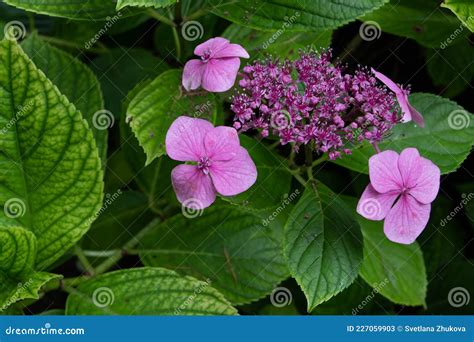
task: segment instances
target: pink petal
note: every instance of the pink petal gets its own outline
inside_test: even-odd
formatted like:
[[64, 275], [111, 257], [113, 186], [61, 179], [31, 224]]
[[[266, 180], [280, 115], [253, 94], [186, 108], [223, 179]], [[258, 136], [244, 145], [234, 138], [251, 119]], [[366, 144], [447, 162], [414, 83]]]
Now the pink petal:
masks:
[[211, 54], [211, 58], [214, 57], [214, 54], [226, 48], [230, 44], [229, 40], [226, 39], [221, 37], [217, 37], [207, 40], [207, 41], [200, 44], [195, 48], [194, 53], [195, 55], [202, 56], [206, 53], [210, 53]]
[[409, 195], [402, 195], [399, 200], [388, 213], [385, 219], [384, 226], [384, 232], [388, 239], [394, 242], [405, 244], [412, 244], [425, 228], [430, 216], [431, 205], [419, 203], [416, 199]]
[[200, 87], [205, 68], [205, 64], [201, 60], [193, 59], [187, 62], [184, 67], [182, 79], [182, 85], [187, 91], [196, 89]]
[[403, 182], [403, 186], [407, 188], [411, 188], [415, 186], [418, 179], [422, 173], [422, 165], [421, 158], [417, 149], [415, 148], [405, 148], [400, 154], [398, 161], [398, 168], [400, 172]]
[[236, 57], [234, 58], [214, 59], [210, 59], [206, 64], [206, 65], [202, 81], [202, 85], [205, 90], [212, 92], [224, 92], [230, 89], [234, 85], [236, 78], [240, 65], [240, 59]]
[[423, 116], [410, 104], [408, 103], [409, 108], [411, 117], [413, 120], [419, 127], [423, 128], [425, 125]]
[[204, 138], [206, 134], [214, 128], [212, 124], [206, 120], [188, 117], [184, 116], [180, 116], [173, 122], [168, 130], [165, 141], [167, 154], [172, 159], [180, 161], [199, 161], [200, 157], [205, 156]]
[[212, 54], [212, 58], [218, 58], [235, 57], [248, 58], [250, 57], [248, 53], [243, 47], [238, 44], [230, 44]]
[[183, 164], [175, 167], [171, 173], [172, 184], [179, 202], [183, 204], [183, 206], [193, 209], [203, 209], [211, 205], [215, 201], [216, 195], [216, 191], [212, 183], [210, 176], [203, 173], [194, 165], [189, 165]]
[[396, 94], [396, 97], [401, 109], [402, 113], [402, 117], [401, 122], [405, 123], [411, 121], [412, 119], [411, 113], [410, 106], [408, 102], [408, 98], [406, 94], [402, 93], [400, 94]]
[[401, 88], [394, 82], [389, 78], [388, 77], [372, 68], [371, 70], [374, 74], [376, 78], [377, 78], [383, 83], [392, 91], [397, 94], [402, 94], [403, 92]]
[[403, 182], [398, 167], [398, 162], [399, 156], [396, 152], [389, 150], [374, 154], [369, 160], [369, 175], [371, 184], [378, 193], [385, 193], [395, 191], [401, 192]]
[[233, 128], [224, 126], [216, 127], [207, 133], [204, 139], [204, 143], [207, 157], [213, 161], [227, 161], [235, 157], [240, 147], [240, 143], [237, 131]]
[[421, 176], [417, 179], [417, 183], [415, 187], [408, 192], [414, 197], [421, 203], [428, 204], [432, 202], [436, 197], [438, 193], [440, 185], [440, 170], [434, 163], [427, 159], [421, 157], [421, 165], [422, 171]]
[[384, 194], [377, 193], [370, 183], [364, 191], [358, 203], [357, 207], [357, 211], [359, 214], [367, 219], [376, 221], [384, 219], [387, 214], [398, 196], [398, 192], [392, 192]]
[[233, 196], [243, 192], [250, 188], [255, 183], [257, 176], [257, 172], [256, 167], [250, 156], [245, 148], [239, 147], [236, 152], [236, 156], [232, 159], [227, 161], [219, 161], [213, 162], [210, 168], [210, 174], [217, 192], [224, 196]]

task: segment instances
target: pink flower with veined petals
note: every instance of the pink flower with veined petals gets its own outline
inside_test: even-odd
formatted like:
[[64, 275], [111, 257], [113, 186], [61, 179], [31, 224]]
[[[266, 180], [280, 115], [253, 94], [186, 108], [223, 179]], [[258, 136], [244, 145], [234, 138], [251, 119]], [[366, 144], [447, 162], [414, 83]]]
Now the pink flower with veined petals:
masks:
[[409, 92], [398, 85], [382, 73], [378, 72], [372, 68], [371, 69], [375, 76], [377, 78], [383, 83], [392, 91], [395, 93], [398, 102], [401, 108], [403, 114], [402, 118], [402, 122], [408, 122], [412, 120], [416, 123], [423, 128], [424, 126], [424, 119], [422, 115], [409, 103], [408, 98]]
[[419, 236], [424, 229], [430, 216], [431, 204], [437, 196], [440, 184], [440, 169], [428, 159], [421, 157], [416, 148], [406, 148], [400, 154], [390, 150], [384, 151], [373, 156], [369, 160], [369, 175], [371, 183], [367, 186], [358, 203], [357, 212], [364, 217], [371, 220], [384, 220], [384, 232], [390, 241], [405, 244], [410, 244]]
[[237, 131], [233, 128], [222, 126], [215, 127], [208, 121], [201, 119], [180, 116], [171, 125], [166, 136], [166, 148], [168, 156], [174, 160], [186, 162], [194, 162], [194, 165], [186, 164], [179, 165], [171, 171], [172, 184], [179, 201], [183, 206], [195, 209], [204, 209], [213, 203], [218, 193], [224, 196], [234, 196], [247, 190], [255, 183], [257, 176], [256, 166], [245, 148], [241, 147]]
[[194, 51], [195, 55], [200, 56], [202, 59], [192, 59], [185, 64], [182, 80], [183, 87], [188, 91], [196, 89], [201, 86], [206, 90], [210, 92], [224, 92], [230, 89], [234, 85], [240, 65], [240, 58], [249, 58], [249, 55], [243, 47], [237, 44], [232, 44], [226, 39], [219, 37], [215, 37], [197, 46]]

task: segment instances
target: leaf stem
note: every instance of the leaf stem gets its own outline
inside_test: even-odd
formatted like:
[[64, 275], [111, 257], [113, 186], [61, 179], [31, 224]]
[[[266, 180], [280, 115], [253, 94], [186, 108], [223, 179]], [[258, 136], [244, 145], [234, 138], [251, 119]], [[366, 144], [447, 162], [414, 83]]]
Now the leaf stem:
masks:
[[147, 14], [151, 17], [163, 23], [175, 28], [177, 25], [170, 19], [164, 16], [157, 11], [153, 9], [149, 9], [148, 11], [147, 9]]
[[140, 241], [148, 232], [156, 227], [162, 220], [156, 219], [152, 221], [136, 235], [124, 245], [122, 249], [116, 251], [107, 259], [103, 262], [97, 266], [95, 270], [96, 274], [101, 274], [107, 271], [111, 268], [125, 255], [127, 250], [132, 249], [138, 245]]
[[96, 274], [95, 273], [95, 269], [94, 268], [89, 261], [87, 257], [84, 253], [81, 247], [77, 245], [75, 245], [74, 250], [74, 252], [77, 257], [87, 273], [87, 274], [92, 275]]

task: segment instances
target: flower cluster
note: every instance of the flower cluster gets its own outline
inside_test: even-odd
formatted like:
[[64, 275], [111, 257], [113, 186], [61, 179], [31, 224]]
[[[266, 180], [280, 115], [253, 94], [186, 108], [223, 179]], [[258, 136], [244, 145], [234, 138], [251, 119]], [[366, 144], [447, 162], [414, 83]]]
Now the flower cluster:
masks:
[[311, 144], [317, 152], [328, 152], [331, 159], [335, 159], [343, 153], [350, 154], [349, 143], [359, 143], [365, 140], [374, 143], [381, 141], [394, 124], [400, 121], [399, 109], [394, 95], [383, 86], [378, 84], [377, 80], [367, 69], [359, 69], [353, 74], [345, 73], [342, 66], [331, 63], [332, 54], [330, 50], [319, 53], [312, 51], [302, 52], [298, 60], [292, 61], [265, 60], [243, 68], [243, 77], [239, 83], [243, 90], [233, 97], [231, 108], [235, 115], [234, 127], [239, 130], [259, 129], [264, 137], [273, 134], [279, 137], [282, 144], [293, 143], [296, 149], [302, 145]]

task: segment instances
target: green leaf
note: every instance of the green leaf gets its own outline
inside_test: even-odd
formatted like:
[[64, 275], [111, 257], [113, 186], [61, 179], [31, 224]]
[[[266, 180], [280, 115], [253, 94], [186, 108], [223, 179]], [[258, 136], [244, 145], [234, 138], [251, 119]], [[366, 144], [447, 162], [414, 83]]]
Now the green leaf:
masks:
[[441, 6], [450, 9], [461, 21], [466, 27], [468, 27], [471, 32], [474, 32], [474, 3], [469, 0], [446, 0], [441, 3]]
[[249, 53], [252, 60], [264, 57], [267, 53], [283, 59], [298, 56], [298, 50], [306, 48], [310, 46], [316, 49], [329, 47], [331, 43], [332, 34], [331, 30], [316, 32], [303, 32], [299, 33], [279, 31], [273, 32], [267, 32], [255, 30], [235, 24], [231, 24], [224, 32], [222, 36], [233, 42], [237, 42], [245, 48]]
[[[410, 96], [410, 102], [425, 118], [425, 128], [419, 128], [412, 122], [397, 125], [392, 129], [390, 137], [385, 139], [379, 146], [382, 150], [390, 149], [399, 152], [408, 147], [416, 147], [422, 156], [431, 160], [441, 169], [442, 174], [453, 172], [459, 167], [469, 154], [474, 141], [474, 120], [472, 115], [454, 102], [432, 94], [417, 93]], [[335, 160], [335, 163], [361, 173], [368, 173], [368, 160], [375, 152], [372, 146], [368, 144], [364, 144], [357, 148], [353, 148], [352, 155]]]
[[[366, 22], [376, 22], [366, 24], [379, 25], [383, 31], [397, 35], [414, 39], [419, 43], [427, 47], [434, 48], [438, 48], [451, 37], [453, 43], [461, 42], [469, 33], [459, 21], [456, 17], [447, 12], [446, 13], [439, 9], [439, 2], [431, 0], [391, 0], [391, 2], [383, 7], [372, 13], [368, 14], [360, 19]], [[453, 40], [451, 35], [456, 35]]]
[[0, 222], [7, 225], [21, 225], [35, 234], [38, 242], [37, 269], [45, 269], [77, 242], [88, 229], [92, 218], [101, 205], [103, 188], [101, 164], [93, 136], [81, 114], [36, 67], [16, 43], [3, 40], [0, 44], [0, 138], [0, 161], [2, 168], [0, 175], [0, 203], [5, 209], [0, 212]]
[[42, 70], [58, 89], [63, 94], [80, 110], [93, 132], [103, 165], [105, 165], [107, 155], [107, 127], [101, 124], [98, 120], [98, 116], [94, 117], [94, 114], [106, 115], [105, 111], [101, 114], [99, 111], [103, 110], [104, 106], [101, 89], [97, 79], [90, 69], [76, 58], [52, 46], [41, 39], [35, 32], [20, 44], [25, 52], [40, 70]]
[[0, 312], [4, 311], [11, 305], [18, 301], [25, 299], [39, 299], [38, 292], [43, 285], [49, 281], [56, 278], [60, 278], [62, 276], [47, 273], [34, 271], [37, 248], [36, 238], [32, 232], [20, 227], [2, 227], [0, 229]]
[[[364, 259], [360, 271], [361, 277], [378, 292], [396, 304], [408, 305], [412, 306], [425, 305], [425, 300], [427, 288], [427, 276], [422, 252], [417, 242], [407, 245], [395, 243], [388, 240], [383, 231], [383, 221], [370, 221], [357, 214], [357, 219], [361, 227], [364, 240]], [[355, 213], [357, 203], [357, 199], [353, 198], [345, 198], [346, 202]]]
[[100, 81], [104, 96], [106, 108], [112, 112], [116, 117], [120, 116], [123, 101], [128, 93], [139, 83], [146, 79], [157, 76], [163, 72], [169, 69], [168, 65], [162, 60], [156, 57], [150, 52], [146, 50], [137, 48], [127, 50], [119, 49], [113, 49], [109, 52], [94, 59], [91, 64], [91, 68], [95, 73]]
[[319, 31], [336, 28], [353, 20], [364, 14], [372, 11], [386, 3], [389, 0], [288, 0], [284, 1], [280, 0], [276, 1], [264, 0], [257, 3], [252, 0], [232, 1], [234, 0], [207, 0], [211, 7], [211, 11], [225, 19], [241, 25], [256, 29], [270, 31], [282, 30], [283, 31]]
[[82, 1], [72, 0], [4, 0], [4, 2], [8, 4], [24, 10], [42, 14], [80, 20], [99, 20], [110, 19], [107, 17], [116, 16], [128, 16], [134, 13], [132, 12], [125, 11], [119, 14], [116, 11], [116, 4], [114, 1], [102, 0], [86, 0]]
[[280, 204], [289, 194], [292, 176], [284, 160], [276, 153], [262, 143], [244, 135], [240, 135], [241, 145], [246, 148], [255, 164], [256, 165], [258, 174], [256, 183], [250, 189], [243, 193], [232, 197], [224, 197], [223, 199], [233, 203], [248, 207], [252, 209], [261, 209], [270, 208]]
[[347, 287], [356, 279], [362, 259], [362, 237], [359, 226], [352, 213], [341, 199], [319, 181], [316, 185], [306, 189], [301, 198], [291, 213], [285, 228], [285, 244], [284, 249], [291, 273], [302, 289], [307, 299], [309, 313], [319, 304], [328, 300]]
[[146, 165], [150, 164], [155, 158], [165, 154], [165, 137], [168, 129], [172, 122], [179, 116], [184, 115], [197, 116], [216, 115], [216, 104], [214, 100], [214, 95], [210, 94], [204, 95], [192, 95], [184, 93], [181, 87], [181, 70], [170, 70], [163, 73], [137, 94], [133, 99], [128, 107], [127, 114], [131, 128], [145, 152], [147, 156]]
[[66, 305], [66, 315], [108, 315], [112, 314], [127, 315], [234, 315], [238, 313], [219, 292], [211, 287], [212, 283], [199, 281], [190, 277], [183, 277], [172, 271], [162, 268], [150, 268], [146, 267], [122, 270], [109, 273], [98, 276], [81, 284], [74, 293], [69, 296]]
[[140, 256], [143, 263], [149, 266], [160, 266], [170, 268], [184, 274], [190, 275], [202, 280], [209, 279], [214, 287], [222, 293], [234, 304], [241, 304], [250, 302], [265, 296], [271, 292], [279, 282], [288, 277], [288, 272], [279, 241], [276, 240], [271, 229], [262, 225], [262, 220], [259, 216], [234, 206], [225, 206], [216, 205], [203, 211], [189, 214], [202, 215], [194, 218], [187, 218], [180, 214], [166, 221], [143, 238], [140, 250]]
[[474, 50], [467, 39], [463, 39], [460, 43], [440, 49], [431, 49], [427, 50], [427, 70], [435, 86], [442, 88], [441, 94], [451, 98], [456, 96], [463, 92], [466, 88], [470, 86], [471, 82], [474, 78]]
[[117, 3], [117, 10], [120, 10], [128, 6], [143, 7], [151, 7], [160, 8], [169, 6], [177, 2], [177, 0], [118, 0]]

